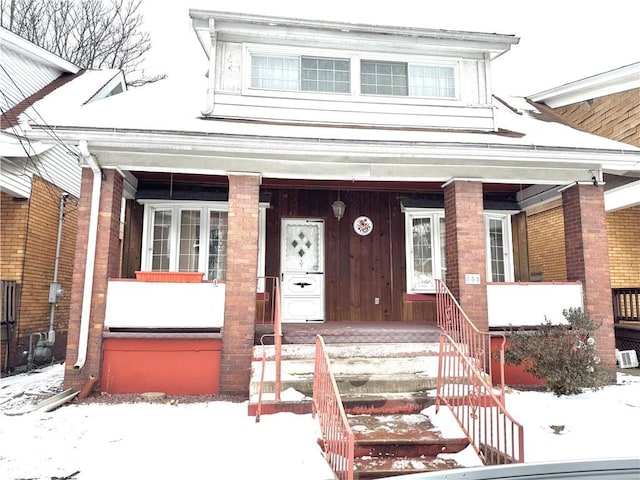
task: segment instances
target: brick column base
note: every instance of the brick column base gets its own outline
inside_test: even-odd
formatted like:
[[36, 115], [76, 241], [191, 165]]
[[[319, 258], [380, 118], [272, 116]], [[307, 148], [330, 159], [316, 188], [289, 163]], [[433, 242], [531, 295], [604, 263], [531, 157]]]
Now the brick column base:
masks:
[[248, 395], [249, 390], [255, 328], [258, 244], [259, 212], [259, 198], [260, 176], [251, 174], [229, 174], [229, 212], [228, 216], [227, 263], [226, 289], [220, 386], [221, 393]]
[[[482, 182], [454, 181], [445, 186], [445, 209], [447, 285], [471, 321], [482, 331], [488, 331], [486, 277], [486, 251], [484, 229], [483, 204], [483, 195]], [[480, 274], [480, 284], [467, 284], [465, 274]]]
[[90, 314], [89, 319], [89, 334], [85, 365], [79, 369], [74, 368], [78, 355], [82, 306], [83, 300], [87, 250], [89, 235], [89, 223], [94, 175], [91, 169], [84, 168], [82, 174], [81, 193], [78, 209], [78, 224], [74, 270], [73, 272], [65, 373], [64, 388], [80, 389], [91, 375], [100, 379], [102, 355], [102, 337], [106, 308], [107, 282], [110, 277], [119, 277], [120, 254], [119, 241], [120, 220], [123, 185], [123, 177], [116, 170], [104, 170], [99, 205], [99, 217]]
[[595, 323], [600, 323], [600, 328], [593, 333], [599, 354], [605, 365], [612, 373], [612, 378], [615, 378], [615, 335], [613, 321], [613, 312], [606, 223], [603, 188], [590, 185], [576, 185], [562, 192], [563, 205], [567, 275], [567, 281], [581, 281], [583, 285], [584, 309]]

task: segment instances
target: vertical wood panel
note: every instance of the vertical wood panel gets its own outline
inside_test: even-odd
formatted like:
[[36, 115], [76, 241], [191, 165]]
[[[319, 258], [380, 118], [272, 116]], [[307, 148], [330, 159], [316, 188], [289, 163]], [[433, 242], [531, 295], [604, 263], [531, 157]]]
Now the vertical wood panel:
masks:
[[[404, 216], [400, 210], [399, 194], [392, 192], [353, 191], [341, 191], [340, 195], [346, 206], [345, 217], [339, 222], [333, 215], [331, 205], [338, 195], [337, 190], [295, 190], [273, 189], [271, 207], [267, 213], [267, 243], [266, 276], [276, 276], [280, 274], [280, 219], [302, 217], [324, 218], [325, 222], [325, 269], [326, 321], [361, 322], [400, 321], [420, 322], [435, 321], [435, 303], [430, 301], [404, 301], [403, 295], [405, 291], [404, 228]], [[374, 225], [372, 234], [360, 237], [353, 229], [353, 221], [362, 214], [370, 217]], [[380, 304], [374, 303], [377, 297]]]

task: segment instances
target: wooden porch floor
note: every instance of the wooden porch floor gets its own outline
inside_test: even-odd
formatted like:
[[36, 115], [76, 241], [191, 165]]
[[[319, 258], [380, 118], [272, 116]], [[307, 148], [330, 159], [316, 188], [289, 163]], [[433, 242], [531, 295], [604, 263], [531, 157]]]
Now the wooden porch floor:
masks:
[[[439, 342], [440, 329], [433, 323], [371, 322], [326, 322], [328, 323], [283, 324], [283, 344], [313, 344], [317, 334], [322, 335], [326, 343], [426, 343]], [[255, 344], [273, 344], [273, 325], [256, 325]]]

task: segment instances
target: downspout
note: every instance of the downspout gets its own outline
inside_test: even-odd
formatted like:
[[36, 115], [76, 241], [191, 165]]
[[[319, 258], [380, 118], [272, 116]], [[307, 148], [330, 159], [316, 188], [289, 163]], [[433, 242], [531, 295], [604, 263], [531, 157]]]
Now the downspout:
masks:
[[86, 256], [84, 284], [78, 348], [78, 356], [73, 368], [78, 369], [83, 367], [86, 361], [88, 342], [94, 271], [98, 226], [100, 193], [101, 189], [102, 173], [98, 164], [89, 151], [87, 142], [83, 139], [79, 144], [79, 148], [81, 156], [88, 164], [93, 172], [93, 180], [89, 224], [87, 251]]
[[217, 34], [215, 30], [215, 20], [211, 18], [209, 21], [210, 43], [209, 50], [209, 63], [208, 76], [207, 97], [205, 109], [201, 113], [205, 116], [212, 114], [215, 103], [215, 66], [216, 58], [217, 38]]

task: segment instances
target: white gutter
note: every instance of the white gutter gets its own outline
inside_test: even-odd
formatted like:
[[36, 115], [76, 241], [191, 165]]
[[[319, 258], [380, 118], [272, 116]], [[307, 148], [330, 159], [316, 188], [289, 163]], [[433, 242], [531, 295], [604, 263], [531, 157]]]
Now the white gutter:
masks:
[[88, 342], [94, 271], [97, 238], [101, 184], [102, 179], [100, 167], [89, 151], [87, 141], [83, 140], [79, 142], [79, 149], [83, 158], [89, 165], [93, 172], [93, 186], [91, 199], [88, 240], [85, 269], [85, 274], [78, 348], [78, 356], [74, 368], [79, 369], [83, 367], [86, 361]]

